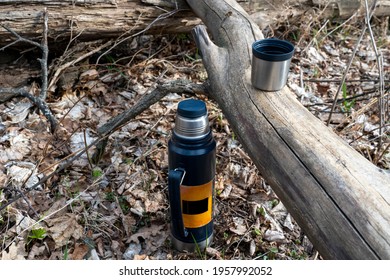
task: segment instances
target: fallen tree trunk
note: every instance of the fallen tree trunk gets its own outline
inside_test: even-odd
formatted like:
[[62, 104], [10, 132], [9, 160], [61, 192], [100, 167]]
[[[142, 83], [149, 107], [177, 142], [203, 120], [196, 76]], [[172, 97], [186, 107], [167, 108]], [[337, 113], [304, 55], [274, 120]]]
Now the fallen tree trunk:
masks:
[[[80, 41], [88, 41], [105, 38], [115, 38], [126, 33], [134, 34], [144, 30], [153, 33], [173, 33], [188, 32], [195, 26], [201, 22], [190, 9], [184, 0], [66, 0], [62, 1], [50, 0], [33, 0], [29, 1], [15, 0], [6, 0], [0, 2], [0, 21], [2, 26], [9, 27], [20, 35], [33, 40], [39, 39], [42, 33], [41, 18], [44, 9], [48, 9], [49, 17], [49, 41], [59, 42], [77, 36]], [[276, 1], [260, 0], [256, 1], [240, 0], [238, 1], [247, 12], [252, 15], [256, 23], [263, 27], [285, 17], [294, 17], [310, 11], [317, 15], [319, 13], [312, 10], [321, 10], [322, 17], [336, 16], [347, 17], [356, 12], [360, 6], [360, 0], [351, 0], [347, 1], [341, 0], [333, 1], [330, 5], [328, 0], [280, 0]], [[377, 16], [390, 15], [390, 0], [380, 0], [376, 12]], [[13, 41], [15, 37], [2, 27], [0, 31], [0, 47]]]
[[[141, 31], [146, 31], [154, 33], [187, 32], [194, 26], [199, 23], [199, 19], [190, 11], [183, 1], [181, 5], [176, 6], [169, 0], [159, 1], [158, 6], [153, 5], [154, 0], [97, 0], [83, 1], [67, 0], [63, 1], [47, 0], [36, 0], [28, 1], [9, 0], [0, 2], [0, 24], [10, 28], [21, 36], [36, 40], [40, 38], [42, 33], [41, 17], [45, 8], [49, 11], [49, 41], [60, 42], [76, 36], [81, 41], [90, 41], [105, 38], [109, 39], [118, 37], [124, 34], [135, 34]], [[4, 45], [13, 41], [15, 37], [2, 27], [0, 31], [0, 44]]]
[[191, 7], [207, 26], [215, 42], [212, 42], [203, 26], [196, 27], [194, 32], [209, 78], [209, 93], [218, 103], [244, 147], [261, 173], [324, 258], [329, 259], [390, 259], [390, 175], [374, 165], [353, 149], [299, 103], [287, 86], [278, 92], [263, 92], [254, 88], [251, 84], [251, 43], [263, 37], [258, 26], [251, 21], [247, 13], [233, 0], [187, 0]]

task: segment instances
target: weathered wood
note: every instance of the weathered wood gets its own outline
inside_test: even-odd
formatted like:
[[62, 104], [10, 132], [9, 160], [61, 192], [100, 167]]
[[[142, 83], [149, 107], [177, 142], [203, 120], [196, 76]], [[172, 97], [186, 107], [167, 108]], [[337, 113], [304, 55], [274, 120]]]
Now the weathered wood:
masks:
[[[151, 0], [114, 0], [101, 0], [79, 1], [68, 0], [64, 1], [39, 0], [27, 1], [13, 1], [9, 0], [0, 2], [0, 21], [1, 25], [9, 27], [20, 35], [36, 40], [40, 38], [42, 33], [42, 22], [41, 18], [44, 8], [47, 8], [49, 15], [49, 39], [51, 42], [56, 41], [67, 40], [72, 36], [74, 37], [78, 35], [78, 40], [86, 41], [104, 38], [114, 38], [126, 33], [130, 35], [145, 30], [155, 33], [186, 32], [192, 27], [200, 21], [192, 12], [183, 8], [181, 5], [176, 12], [176, 7], [162, 8], [147, 3]], [[0, 30], [0, 44], [2, 45], [11, 42], [15, 39], [9, 32], [2, 28]]]
[[[189, 8], [184, 0], [66, 0], [62, 1], [50, 0], [33, 0], [29, 1], [13, 0], [0, 1], [0, 24], [10, 28], [19, 34], [34, 40], [39, 39], [42, 33], [41, 15], [45, 7], [49, 11], [49, 40], [58, 42], [63, 39], [67, 40], [72, 36], [79, 35], [78, 40], [86, 41], [107, 38], [114, 38], [124, 34], [134, 34], [146, 29], [150, 33], [173, 33], [188, 32], [195, 26], [201, 22]], [[327, 5], [327, 0], [317, 0], [313, 1], [305, 0], [258, 0], [254, 1], [239, 0], [240, 5], [251, 14], [254, 21], [262, 27], [272, 24], [275, 20], [280, 20], [284, 17], [293, 17], [312, 10], [322, 10], [321, 16], [338, 16], [346, 17], [352, 15], [360, 6], [360, 0], [336, 0]], [[390, 0], [380, 0], [375, 15], [390, 15]], [[6, 29], [0, 28], [0, 45], [5, 45], [15, 39]]]
[[209, 76], [209, 93], [218, 103], [241, 142], [259, 170], [313, 243], [322, 256], [327, 259], [390, 259], [390, 175], [372, 164], [341, 139], [299, 103], [287, 86], [278, 92], [263, 92], [254, 88], [251, 84], [251, 43], [263, 37], [258, 26], [251, 21], [247, 13], [233, 0], [188, 0], [187, 2], [208, 27], [214, 41], [212, 42], [203, 26], [196, 27], [194, 31], [198, 45], [203, 55], [203, 61]]

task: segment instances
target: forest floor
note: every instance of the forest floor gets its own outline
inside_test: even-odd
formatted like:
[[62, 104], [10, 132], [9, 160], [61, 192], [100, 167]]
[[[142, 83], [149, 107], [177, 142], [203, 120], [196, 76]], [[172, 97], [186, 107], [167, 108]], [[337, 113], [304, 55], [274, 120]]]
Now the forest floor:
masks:
[[[169, 233], [169, 207], [167, 197], [167, 145], [174, 122], [178, 102], [191, 96], [171, 93], [129, 122], [111, 135], [104, 156], [97, 166], [91, 163], [92, 149], [34, 190], [28, 190], [42, 178], [54, 172], [65, 159], [97, 139], [97, 128], [116, 115], [133, 106], [140, 97], [156, 88], [158, 84], [180, 79], [201, 83], [208, 77], [193, 41], [189, 34], [160, 36], [141, 35], [107, 53], [90, 57], [66, 70], [57, 84], [57, 89], [49, 94], [47, 103], [60, 124], [54, 135], [49, 132], [47, 120], [28, 99], [16, 98], [0, 103], [0, 206], [13, 202], [0, 211], [0, 259], [7, 259], [322, 259], [319, 254], [256, 168], [242, 147], [234, 132], [216, 103], [204, 96], [196, 96], [207, 103], [210, 123], [217, 145], [217, 165], [215, 185], [214, 241], [209, 249], [192, 253], [178, 252], [172, 248]], [[388, 19], [372, 19], [373, 38], [383, 60], [383, 75], [379, 75], [376, 55], [369, 32], [365, 32], [361, 42], [357, 44], [364, 21], [357, 16], [348, 21], [321, 20], [302, 18], [288, 24], [281, 23], [263, 30], [265, 37], [277, 37], [292, 41], [297, 47], [292, 62], [288, 85], [303, 105], [326, 124], [339, 85], [340, 92], [330, 123], [331, 128], [354, 148], [379, 167], [385, 169], [390, 169], [389, 91], [390, 87], [390, 41]], [[14, 86], [27, 81], [31, 94], [39, 90], [39, 67], [32, 57], [37, 53], [30, 51], [0, 65], [0, 87]], [[80, 55], [92, 46], [72, 43], [65, 54], [51, 61], [51, 76], [58, 67]], [[340, 87], [341, 80], [356, 46], [357, 50], [344, 83]], [[378, 105], [380, 79], [384, 84], [382, 110]], [[23, 198], [13, 201], [18, 194], [23, 194]]]

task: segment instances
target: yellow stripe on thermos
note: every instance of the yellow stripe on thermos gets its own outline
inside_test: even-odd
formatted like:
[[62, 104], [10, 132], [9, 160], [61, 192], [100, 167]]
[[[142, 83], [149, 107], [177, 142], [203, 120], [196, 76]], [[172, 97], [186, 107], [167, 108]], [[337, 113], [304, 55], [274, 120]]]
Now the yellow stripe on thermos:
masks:
[[182, 210], [183, 222], [185, 227], [190, 228], [196, 228], [204, 226], [208, 224], [212, 220], [213, 186], [213, 181], [212, 181], [205, 184], [197, 186], [189, 186], [181, 185], [180, 187]]

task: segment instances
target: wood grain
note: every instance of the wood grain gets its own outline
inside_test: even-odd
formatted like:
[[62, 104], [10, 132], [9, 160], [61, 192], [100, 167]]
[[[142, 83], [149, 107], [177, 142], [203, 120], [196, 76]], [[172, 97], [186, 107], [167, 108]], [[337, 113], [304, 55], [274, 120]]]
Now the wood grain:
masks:
[[[105, 38], [111, 39], [126, 34], [134, 34], [146, 29], [148, 33], [177, 33], [188, 32], [201, 22], [189, 8], [185, 0], [67, 0], [63, 1], [47, 0], [33, 0], [29, 1], [11, 0], [0, 1], [0, 24], [10, 28], [19, 34], [33, 40], [39, 40], [42, 33], [41, 15], [45, 7], [49, 11], [49, 40], [52, 45], [56, 42], [68, 41], [70, 37], [78, 36], [78, 40], [89, 41]], [[348, 17], [355, 13], [360, 7], [360, 0], [349, 0], [347, 5], [345, 0], [336, 0], [327, 5], [327, 0], [277, 0], [273, 1], [265, 0], [239, 0], [238, 2], [251, 16], [255, 23], [263, 28], [277, 21], [289, 20], [300, 15], [310, 13], [317, 17]], [[375, 11], [376, 16], [390, 15], [390, 0], [380, 0]], [[0, 46], [5, 45], [15, 39], [6, 29], [0, 28]], [[178, 10], [173, 15], [163, 19], [155, 20], [175, 10]]]
[[373, 165], [341, 139], [299, 103], [287, 86], [278, 92], [263, 92], [254, 88], [250, 83], [251, 60], [251, 45], [253, 41], [262, 37], [260, 30], [250, 19], [247, 13], [233, 0], [188, 0], [189, 4], [208, 27], [214, 41], [210, 40], [204, 26], [197, 27], [194, 32], [198, 45], [203, 55], [203, 61], [209, 76], [209, 93], [219, 104], [241, 142], [261, 173], [265, 178], [324, 258], [329, 259], [390, 259], [390, 178], [389, 174]]

